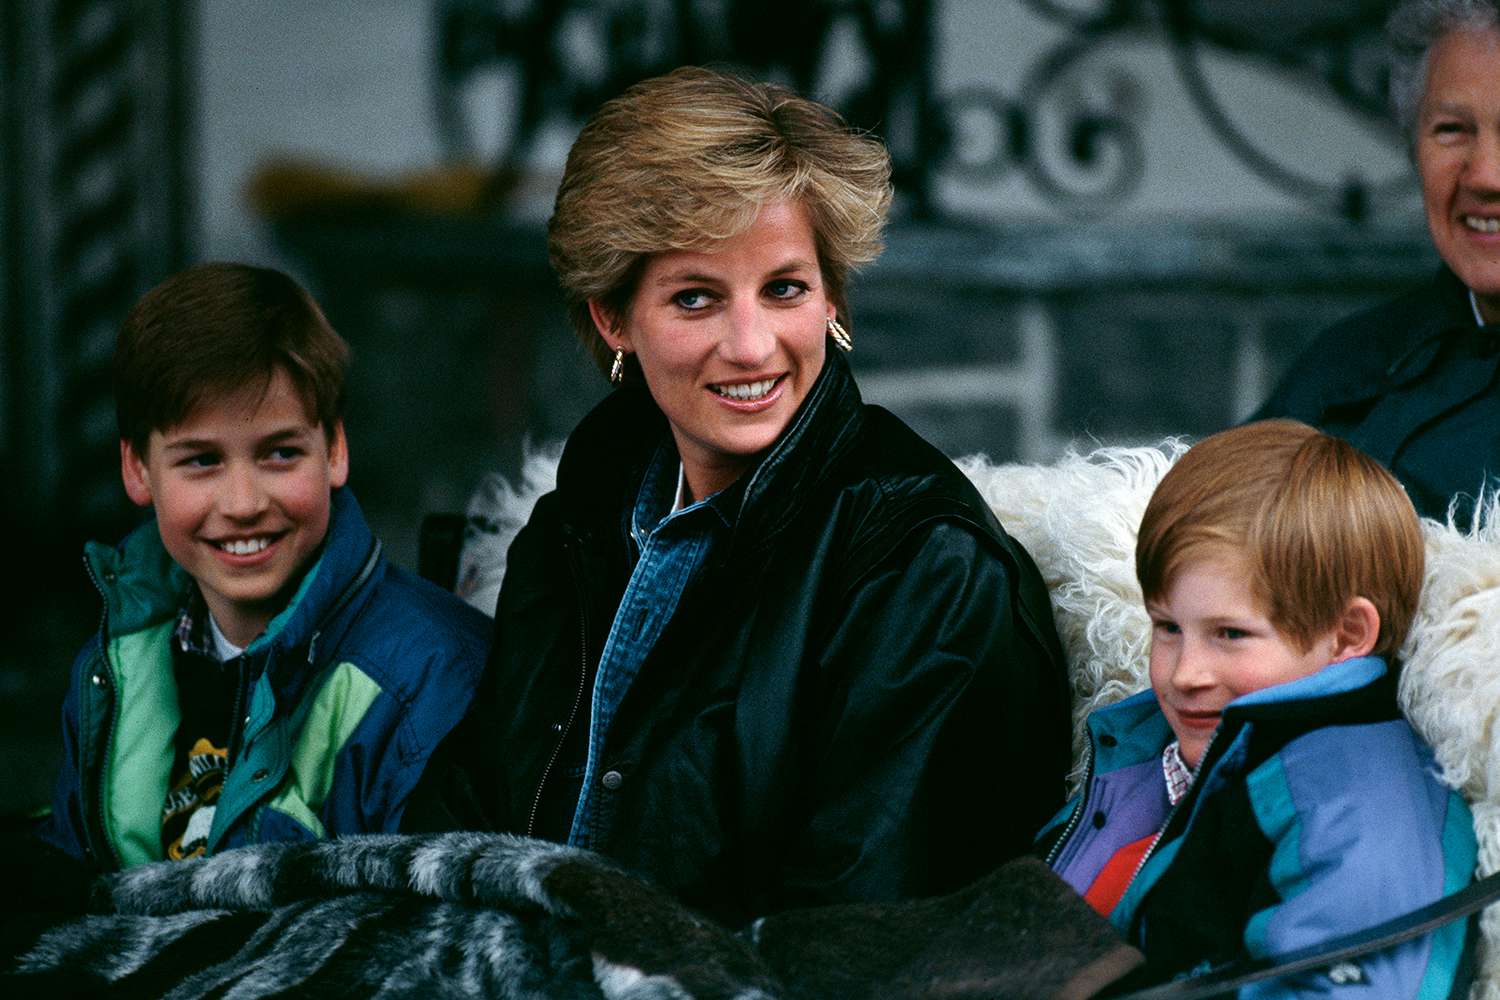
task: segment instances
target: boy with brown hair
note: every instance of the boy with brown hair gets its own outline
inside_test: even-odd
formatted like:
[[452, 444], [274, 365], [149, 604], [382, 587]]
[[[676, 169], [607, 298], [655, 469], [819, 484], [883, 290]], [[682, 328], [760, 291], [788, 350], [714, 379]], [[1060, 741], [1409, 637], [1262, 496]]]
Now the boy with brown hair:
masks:
[[[1460, 796], [1437, 782], [1431, 752], [1399, 714], [1395, 694], [1396, 657], [1413, 619], [1423, 579], [1423, 542], [1418, 519], [1402, 488], [1384, 468], [1352, 446], [1292, 420], [1251, 423], [1210, 437], [1189, 450], [1158, 484], [1139, 527], [1135, 563], [1152, 626], [1150, 690], [1092, 713], [1087, 721], [1091, 750], [1083, 791], [1044, 832], [1049, 864], [1145, 953], [1156, 979], [1189, 972], [1244, 956], [1265, 957], [1320, 943], [1431, 903], [1469, 883], [1477, 857], [1470, 812]], [[1470, 961], [1463, 921], [1407, 944], [1322, 972], [1256, 985], [1242, 994], [1263, 997], [1353, 994], [1386, 998], [1466, 996]]]
[[113, 548], [91, 543], [85, 562], [105, 604], [99, 634], [77, 657], [63, 709], [64, 756], [43, 838], [73, 857], [105, 870], [161, 859], [190, 857], [248, 843], [396, 830], [409, 794], [432, 750], [463, 714], [483, 664], [489, 631], [486, 618], [446, 592], [386, 562], [346, 484], [350, 462], [342, 417], [348, 348], [307, 293], [284, 273], [240, 264], [211, 263], [181, 271], [147, 293], [127, 316], [116, 344], [114, 375], [122, 476], [129, 497], [156, 515]]

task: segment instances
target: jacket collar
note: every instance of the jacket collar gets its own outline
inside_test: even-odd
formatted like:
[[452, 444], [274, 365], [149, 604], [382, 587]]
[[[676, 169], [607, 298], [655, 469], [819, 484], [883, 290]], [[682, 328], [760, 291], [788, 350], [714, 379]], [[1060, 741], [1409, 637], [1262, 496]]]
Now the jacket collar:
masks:
[[[775, 444], [726, 493], [743, 489], [735, 518], [735, 537], [760, 545], [769, 541], [800, 507], [808, 489], [826, 475], [826, 471], [852, 444], [863, 421], [863, 404], [846, 361], [831, 341], [825, 341], [825, 363], [806, 399]], [[566, 517], [576, 530], [628, 530], [628, 519], [647, 465], [659, 444], [670, 435], [669, 425], [640, 379], [629, 379], [590, 412], [568, 439], [558, 469], [558, 492]]]
[[371, 532], [360, 508], [349, 488], [333, 490], [328, 530], [320, 555], [304, 574], [296, 592], [285, 609], [272, 619], [262, 636], [253, 642], [246, 652], [269, 649], [279, 653], [307, 644], [321, 631], [327, 629], [344, 609], [361, 593], [369, 593], [362, 585], [375, 576], [380, 566], [380, 545]]
[[[1216, 760], [1244, 725], [1271, 722], [1288, 724], [1296, 731], [1332, 725], [1382, 721], [1400, 716], [1395, 697], [1395, 675], [1380, 657], [1367, 656], [1332, 664], [1311, 675], [1246, 694], [1226, 706], [1219, 733], [1215, 735], [1212, 755]], [[1086, 721], [1095, 755], [1097, 772], [1102, 773], [1158, 756], [1173, 736], [1153, 692], [1148, 689], [1091, 713]]]
[[85, 564], [106, 605], [108, 626], [114, 635], [129, 634], [173, 617], [185, 602], [192, 584], [191, 578], [169, 555], [161, 541], [155, 518], [150, 517], [115, 546], [90, 541], [85, 548]]
[[735, 537], [759, 545], [768, 545], [801, 507], [810, 489], [822, 480], [853, 443], [864, 421], [862, 400], [842, 351], [825, 339], [825, 364], [806, 400], [781, 437], [755, 468], [746, 473], [747, 481]]
[[[1351, 405], [1367, 402], [1424, 377], [1437, 361], [1446, 345], [1456, 338], [1478, 331], [1466, 286], [1444, 264], [1438, 270], [1431, 284], [1395, 304], [1401, 312], [1396, 322], [1383, 323], [1368, 332], [1371, 339], [1365, 357], [1372, 364], [1348, 363], [1332, 370], [1322, 400], [1323, 407]], [[1392, 306], [1382, 308], [1388, 313]]]
[[1407, 385], [1425, 375], [1437, 359], [1445, 343], [1478, 330], [1469, 289], [1444, 265], [1435, 279], [1438, 309], [1434, 310], [1428, 323], [1410, 330], [1405, 339], [1406, 349], [1391, 360], [1385, 371], [1387, 385], [1392, 388]]
[[[328, 533], [318, 558], [305, 573], [289, 605], [269, 623], [266, 632], [247, 649], [247, 654], [269, 650], [279, 654], [308, 642], [360, 593], [361, 585], [379, 569], [379, 544], [374, 538], [351, 491], [343, 487], [332, 492]], [[113, 635], [128, 634], [175, 616], [184, 604], [192, 586], [192, 578], [171, 559], [160, 538], [154, 517], [134, 529], [116, 548], [89, 542], [84, 558], [108, 608], [107, 623]]]

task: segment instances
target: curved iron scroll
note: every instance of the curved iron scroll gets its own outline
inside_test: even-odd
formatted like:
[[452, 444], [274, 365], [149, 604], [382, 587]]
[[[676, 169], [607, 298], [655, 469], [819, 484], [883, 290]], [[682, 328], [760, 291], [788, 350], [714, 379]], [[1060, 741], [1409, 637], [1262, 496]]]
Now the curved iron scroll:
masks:
[[[511, 130], [499, 143], [496, 196], [498, 200], [548, 121], [560, 118], [576, 125], [604, 100], [638, 80], [689, 62], [725, 64], [756, 76], [781, 79], [838, 107], [852, 123], [880, 135], [892, 149], [896, 181], [916, 216], [933, 214], [938, 177], [987, 183], [1018, 169], [1031, 188], [1064, 210], [1091, 213], [1121, 205], [1139, 188], [1147, 165], [1142, 134], [1145, 82], [1095, 58], [1108, 46], [1145, 39], [1169, 49], [1178, 77], [1211, 135], [1267, 184], [1318, 211], [1359, 221], [1380, 203], [1409, 193], [1410, 175], [1374, 179], [1357, 173], [1333, 182], [1279, 158], [1236, 123], [1202, 67], [1205, 53], [1234, 53], [1335, 102], [1367, 129], [1396, 137], [1383, 103], [1387, 76], [1380, 36], [1387, 0], [1326, 0], [1317, 4], [1267, 4], [1260, 0], [1021, 0], [1022, 7], [1062, 29], [1058, 40], [1031, 61], [1013, 95], [985, 86], [934, 93], [933, 0], [440, 0], [436, 98], [445, 147], [454, 156], [475, 155], [463, 108], [464, 87], [477, 73], [502, 69], [512, 80]], [[854, 56], [856, 80], [828, 93], [834, 32]]]
[[[926, 214], [931, 168], [939, 152], [930, 145], [930, 0], [498, 0], [440, 0], [436, 81], [437, 118], [449, 155], [472, 158], [476, 145], [468, 129], [463, 106], [463, 86], [478, 73], [498, 68], [509, 73], [515, 97], [508, 117], [513, 124], [498, 153], [496, 198], [526, 159], [539, 132], [553, 118], [579, 123], [604, 101], [632, 83], [685, 64], [720, 63], [757, 77], [783, 80], [802, 92], [821, 95], [841, 110], [853, 125], [880, 134], [892, 151], [896, 184], [914, 197], [918, 214]], [[851, 40], [863, 63], [861, 77], [833, 94], [825, 93], [828, 52], [836, 30]]]

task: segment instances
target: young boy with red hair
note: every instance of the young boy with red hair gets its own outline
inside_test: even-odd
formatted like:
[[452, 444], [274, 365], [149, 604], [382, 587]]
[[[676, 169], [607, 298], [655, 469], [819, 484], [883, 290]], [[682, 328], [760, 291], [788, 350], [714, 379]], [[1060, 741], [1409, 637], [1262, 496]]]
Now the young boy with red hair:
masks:
[[[1091, 754], [1083, 791], [1044, 833], [1050, 864], [1145, 953], [1158, 979], [1245, 956], [1266, 957], [1326, 941], [1431, 903], [1469, 883], [1477, 856], [1470, 812], [1461, 797], [1438, 782], [1430, 750], [1401, 717], [1396, 703], [1395, 659], [1412, 622], [1423, 579], [1423, 541], [1417, 517], [1402, 488], [1385, 469], [1350, 445], [1292, 420], [1253, 423], [1209, 437], [1188, 451], [1160, 482], [1145, 511], [1136, 548], [1137, 572], [1152, 625], [1150, 690], [1089, 715]], [[1335, 969], [1251, 987], [1254, 997], [1354, 995], [1388, 998], [1466, 996], [1470, 962], [1463, 921], [1416, 940]]]

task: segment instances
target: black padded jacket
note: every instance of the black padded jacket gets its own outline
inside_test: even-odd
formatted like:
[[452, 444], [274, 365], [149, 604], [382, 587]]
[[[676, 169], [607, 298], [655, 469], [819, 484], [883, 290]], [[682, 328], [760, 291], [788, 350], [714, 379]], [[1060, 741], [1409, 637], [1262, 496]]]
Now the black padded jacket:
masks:
[[1458, 524], [1467, 524], [1480, 494], [1494, 492], [1500, 481], [1500, 325], [1477, 326], [1466, 287], [1444, 266], [1430, 282], [1406, 295], [1341, 321], [1319, 336], [1293, 364], [1277, 389], [1252, 419], [1290, 416], [1346, 439], [1388, 467], [1404, 485], [1418, 513], [1442, 520], [1452, 503]]
[[[1033, 833], [1061, 805], [1069, 756], [1069, 689], [1045, 588], [1028, 554], [1005, 533], [972, 485], [944, 456], [882, 408], [863, 405], [843, 358], [832, 350], [813, 390], [780, 440], [740, 482], [739, 516], [679, 605], [629, 690], [607, 735], [600, 772], [601, 852], [663, 884], [690, 904], [732, 925], [791, 906], [920, 896], [955, 889], [1029, 848]], [[626, 525], [646, 463], [669, 428], [642, 385], [626, 382], [582, 421], [565, 446], [555, 491], [543, 497], [509, 550], [489, 663], [470, 714], [436, 754], [406, 811], [405, 830], [480, 829], [566, 840], [583, 770], [594, 671], [632, 567]]]

